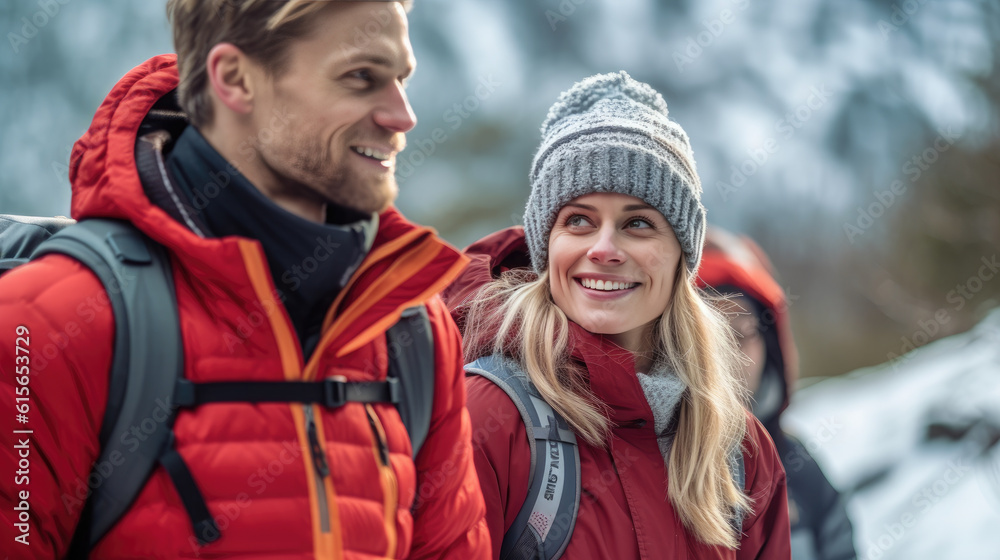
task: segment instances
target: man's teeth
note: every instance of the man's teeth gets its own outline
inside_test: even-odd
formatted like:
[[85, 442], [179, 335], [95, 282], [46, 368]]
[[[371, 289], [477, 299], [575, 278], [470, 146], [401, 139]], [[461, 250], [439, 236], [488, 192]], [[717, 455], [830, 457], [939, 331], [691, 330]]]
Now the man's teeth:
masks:
[[606, 291], [624, 290], [633, 288], [639, 284], [635, 283], [614, 282], [585, 278], [580, 280], [585, 288]]
[[390, 155], [370, 148], [354, 147], [352, 148], [358, 153], [377, 160], [382, 161], [388, 160]]

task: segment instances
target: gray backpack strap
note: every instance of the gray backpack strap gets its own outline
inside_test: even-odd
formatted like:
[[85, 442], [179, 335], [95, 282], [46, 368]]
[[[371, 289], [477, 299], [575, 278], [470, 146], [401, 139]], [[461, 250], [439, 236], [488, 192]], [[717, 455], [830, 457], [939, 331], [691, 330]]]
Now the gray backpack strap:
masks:
[[[53, 253], [70, 256], [88, 267], [102, 282], [110, 300], [115, 322], [114, 356], [110, 374], [108, 404], [100, 433], [101, 453], [96, 464], [114, 465], [113, 477], [101, 474], [101, 484], [93, 488], [84, 510], [71, 550], [89, 551], [128, 509], [155, 468], [170, 438], [174, 411], [171, 401], [176, 380], [183, 375], [183, 355], [176, 300], [169, 258], [164, 249], [126, 222], [96, 219], [83, 221], [59, 232], [39, 246], [32, 257]], [[136, 427], [142, 430], [144, 440], [129, 434]]]
[[429, 431], [432, 414], [435, 382], [434, 339], [426, 308], [422, 305], [404, 310], [399, 321], [386, 332], [389, 362], [388, 377], [398, 379], [401, 386], [401, 399], [397, 407], [410, 439], [415, 459], [424, 442]]
[[504, 390], [518, 408], [527, 431], [531, 459], [528, 494], [511, 527], [504, 536], [500, 553], [500, 560], [516, 560], [529, 559], [548, 560], [558, 558], [564, 553], [572, 534], [579, 509], [581, 488], [579, 451], [575, 434], [567, 424], [540, 395], [527, 376], [516, 362], [495, 355], [477, 360], [465, 367], [467, 374], [484, 376]]
[[20, 216], [0, 214], [0, 274], [26, 263], [39, 245], [57, 232], [75, 223], [72, 219], [64, 218], [49, 218], [29, 216]]

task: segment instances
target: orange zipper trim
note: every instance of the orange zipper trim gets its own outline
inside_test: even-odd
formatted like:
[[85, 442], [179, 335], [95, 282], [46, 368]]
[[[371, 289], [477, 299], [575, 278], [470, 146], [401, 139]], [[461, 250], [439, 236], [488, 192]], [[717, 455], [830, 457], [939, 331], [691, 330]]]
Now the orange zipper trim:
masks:
[[324, 543], [320, 520], [319, 503], [317, 497], [318, 490], [315, 481], [313, 469], [311, 449], [306, 431], [303, 405], [290, 405], [297, 433], [302, 449], [302, 456], [305, 462], [305, 477], [308, 485], [314, 553], [315, 558], [329, 558], [324, 553]]
[[[340, 560], [343, 556], [343, 546], [342, 529], [339, 517], [339, 509], [336, 493], [331, 476], [326, 476], [324, 480], [324, 488], [319, 491], [325, 491], [329, 507], [330, 523], [330, 532], [326, 534], [321, 534], [322, 548], [322, 555], [318, 554], [316, 558]], [[324, 444], [326, 440], [321, 416], [318, 405], [306, 405], [314, 407], [314, 418], [320, 445], [325, 455], [327, 453]]]
[[[335, 319], [336, 312], [346, 296], [364, 273], [381, 260], [428, 232], [428, 230], [415, 230], [391, 241], [373, 251], [352, 276], [345, 287], [341, 290], [328, 310], [324, 320], [321, 339], [313, 353], [312, 358], [306, 365], [303, 374], [303, 380], [313, 380], [317, 378], [319, 359], [325, 349], [339, 332], [348, 324], [343, 313]], [[369, 297], [370, 292], [367, 292], [362, 300], [356, 301], [351, 304], [350, 308], [356, 308], [362, 303], [366, 304], [365, 309], [369, 308], [378, 299]]]
[[[320, 489], [316, 487], [312, 452], [307, 434], [304, 407], [312, 405], [289, 404], [298, 438], [303, 450], [303, 458], [308, 489], [315, 558], [325, 560], [341, 560], [343, 554], [338, 511], [333, 491], [331, 477], [325, 477], [325, 488]], [[297, 337], [292, 331], [289, 323], [280, 312], [281, 304], [270, 289], [269, 271], [263, 259], [262, 252], [254, 242], [242, 240], [238, 242], [247, 273], [258, 300], [262, 303], [270, 303], [272, 312], [266, 313], [277, 343], [285, 381], [302, 379], [302, 358]], [[331, 531], [325, 534], [321, 528], [318, 494], [321, 491], [326, 492]], [[321, 422], [316, 423], [322, 448], [322, 431]]]
[[381, 260], [409, 244], [430, 230], [418, 229], [390, 241], [372, 251], [355, 272], [337, 296], [325, 315], [322, 331], [326, 332], [334, 320], [336, 312], [343, 300], [364, 273]]
[[[398, 541], [396, 526], [396, 514], [398, 506], [398, 482], [393, 469], [389, 460], [389, 450], [384, 428], [372, 405], [366, 404], [366, 410], [375, 430], [373, 434], [373, 452], [379, 469], [381, 486], [383, 491], [384, 523], [388, 543], [385, 557], [395, 558]], [[382, 449], [385, 453], [385, 460], [383, 462]]]
[[[388, 329], [398, 320], [402, 312], [409, 308], [426, 302], [449, 285], [459, 273], [468, 264], [468, 259], [463, 256], [426, 289], [411, 300], [399, 306], [397, 310], [373, 324], [338, 349], [336, 356], [341, 357], [357, 349]], [[429, 261], [414, 264], [417, 270], [424, 268]], [[437, 256], [436, 252], [431, 256], [431, 260]], [[394, 274], [403, 274], [398, 271]]]
[[297, 338], [290, 328], [289, 322], [285, 320], [281, 312], [282, 304], [270, 289], [270, 272], [263, 259], [262, 252], [253, 241], [239, 240], [239, 246], [249, 278], [259, 301], [263, 304], [270, 303], [271, 312], [266, 314], [276, 338], [282, 365], [285, 380], [294, 380], [300, 377], [302, 369], [302, 358]]
[[[362, 298], [351, 303], [331, 326], [330, 332], [331, 340], [343, 333], [347, 328], [367, 311], [372, 305], [385, 297], [402, 284], [425, 268], [440, 253], [441, 246], [428, 239], [428, 242], [397, 258], [378, 279], [373, 282]], [[338, 349], [338, 357], [368, 342], [371, 338], [366, 338], [372, 331], [377, 336], [393, 324], [399, 318], [391, 313], [356, 335], [346, 344]]]
[[[407, 273], [398, 272], [400, 262], [410, 260], [414, 254], [419, 255], [422, 249], [432, 246], [439, 249], [440, 247], [432, 238], [428, 238], [425, 243], [397, 257], [396, 261], [362, 294], [361, 298], [352, 302], [337, 316], [336, 311], [361, 275], [375, 264], [389, 255], [388, 251], [382, 250], [372, 254], [371, 259], [366, 261], [367, 266], [362, 265], [328, 310], [322, 337], [310, 361], [305, 368], [304, 377], [308, 380], [316, 379], [318, 374], [318, 361], [324, 350], [360, 316], [394, 288], [403, 283], [419, 269], [415, 268]], [[433, 259], [432, 255], [419, 266], [424, 266]], [[386, 288], [387, 282], [392, 284]], [[394, 247], [401, 244], [393, 243]], [[367, 334], [367, 330], [360, 334]], [[410, 238], [416, 237], [410, 234]]]

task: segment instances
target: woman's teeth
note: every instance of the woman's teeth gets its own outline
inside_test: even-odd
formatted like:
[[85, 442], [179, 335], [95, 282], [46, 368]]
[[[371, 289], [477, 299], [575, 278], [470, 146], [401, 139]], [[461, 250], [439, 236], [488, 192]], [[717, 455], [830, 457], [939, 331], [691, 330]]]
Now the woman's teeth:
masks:
[[627, 283], [588, 279], [581, 279], [582, 285], [587, 288], [592, 289], [606, 291], [612, 291], [630, 289], [638, 285], [638, 283]]
[[377, 160], [382, 161], [388, 160], [390, 155], [370, 148], [352, 147], [358, 153]]

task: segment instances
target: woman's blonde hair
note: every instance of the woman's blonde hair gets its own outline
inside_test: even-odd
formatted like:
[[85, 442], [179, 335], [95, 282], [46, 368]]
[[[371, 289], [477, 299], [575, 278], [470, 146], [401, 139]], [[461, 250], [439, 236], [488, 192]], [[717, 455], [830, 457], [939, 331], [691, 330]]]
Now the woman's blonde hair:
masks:
[[[691, 274], [681, 260], [676, 277], [672, 299], [653, 331], [656, 359], [665, 361], [689, 387], [680, 405], [679, 420], [668, 463], [668, 497], [686, 528], [702, 543], [737, 548], [740, 536], [730, 523], [734, 517], [750, 511], [750, 501], [734, 480], [729, 461], [732, 454], [741, 445], [746, 431], [745, 390], [737, 379], [742, 358], [726, 318], [710, 304], [692, 283]], [[599, 399], [590, 391], [586, 372], [569, 360], [568, 318], [551, 297], [548, 270], [537, 276], [525, 270], [514, 270], [484, 287], [469, 305], [464, 331], [467, 362], [487, 354], [501, 353], [518, 360], [544, 399], [572, 426], [577, 435], [594, 447], [606, 447], [612, 426]]]

